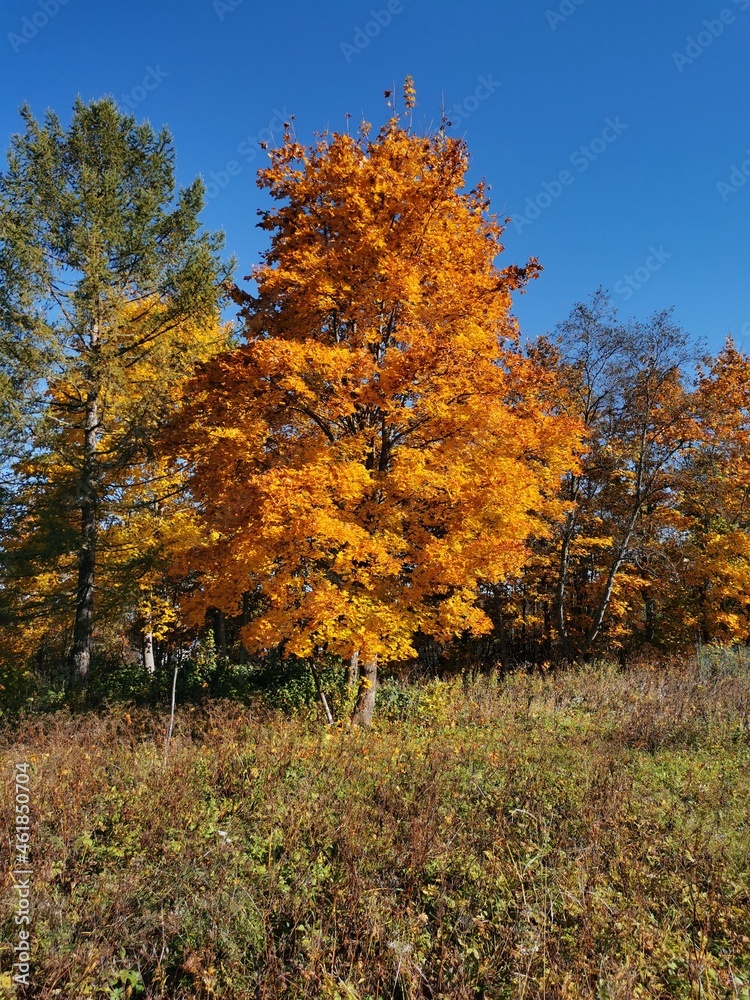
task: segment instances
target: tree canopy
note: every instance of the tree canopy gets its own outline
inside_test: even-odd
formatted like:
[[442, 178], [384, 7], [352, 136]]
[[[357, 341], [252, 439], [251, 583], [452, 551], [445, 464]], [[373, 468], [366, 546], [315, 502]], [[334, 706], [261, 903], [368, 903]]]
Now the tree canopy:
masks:
[[497, 268], [502, 228], [489, 211], [484, 189], [463, 190], [468, 160], [465, 143], [445, 135], [419, 136], [394, 116], [377, 135], [328, 134], [306, 149], [288, 131], [259, 180], [275, 201], [260, 223], [272, 236], [264, 263], [253, 272], [258, 294], [243, 296], [246, 344], [205, 364], [177, 424], [176, 441], [191, 465], [190, 488], [213, 535], [191, 564], [202, 573], [190, 606], [200, 616], [212, 605], [235, 613], [245, 592], [257, 593], [259, 609], [241, 635], [254, 651], [278, 646], [299, 657], [358, 654], [374, 683], [374, 664], [414, 656], [414, 636], [421, 633], [443, 640], [492, 628], [478, 601], [481, 586], [521, 571], [528, 537], [547, 531], [541, 515], [553, 505], [560, 477], [572, 465], [577, 423], [545, 406], [545, 371], [519, 352], [510, 296], [538, 271], [538, 263]]
[[[219, 676], [230, 664], [280, 662], [310, 667], [322, 703], [321, 664], [359, 683], [354, 719], [371, 720], [379, 669], [431, 655], [435, 668], [575, 660], [683, 651], [695, 642], [750, 642], [750, 523], [747, 516], [750, 359], [730, 340], [718, 355], [697, 360], [698, 347], [665, 309], [644, 320], [621, 318], [604, 290], [577, 304], [553, 334], [522, 341], [512, 304], [542, 270], [537, 260], [504, 265], [503, 223], [492, 213], [486, 185], [468, 186], [469, 151], [446, 122], [423, 135], [413, 127], [414, 87], [407, 78], [403, 114], [392, 113], [380, 129], [325, 133], [305, 145], [289, 123], [257, 179], [268, 200], [259, 222], [269, 244], [242, 289], [230, 282], [232, 264], [221, 260], [222, 237], [201, 228], [202, 183], [176, 190], [172, 137], [120, 112], [112, 100], [77, 102], [67, 127], [50, 111], [41, 123], [24, 107], [22, 132], [13, 137], [0, 190], [0, 666], [66, 664], [76, 689], [86, 688], [94, 655], [141, 663], [147, 676], [170, 662], [213, 663]], [[238, 328], [222, 323], [221, 310], [231, 296], [238, 308]]]
[[124, 496], [136, 480], [155, 477], [143, 471], [157, 430], [174, 404], [174, 386], [192, 370], [192, 363], [226, 342], [218, 331], [218, 306], [227, 269], [220, 259], [221, 237], [203, 232], [197, 219], [204, 198], [200, 180], [175, 194], [172, 137], [120, 113], [112, 100], [77, 102], [67, 129], [51, 111], [40, 124], [27, 108], [21, 109], [25, 131], [13, 137], [6, 170], [0, 175], [0, 318], [3, 330], [0, 371], [4, 421], [8, 429], [3, 457], [5, 517], [14, 537], [3, 551], [6, 575], [17, 583], [2, 594], [17, 622], [71, 606], [71, 663], [78, 687], [87, 682], [95, 623], [94, 598], [101, 537], [120, 517]]

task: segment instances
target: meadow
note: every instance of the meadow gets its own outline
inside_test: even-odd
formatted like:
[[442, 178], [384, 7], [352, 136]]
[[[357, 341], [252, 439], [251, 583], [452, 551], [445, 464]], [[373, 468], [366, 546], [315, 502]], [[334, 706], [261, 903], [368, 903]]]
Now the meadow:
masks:
[[568, 671], [382, 684], [372, 730], [325, 725], [315, 704], [290, 714], [263, 702], [209, 701], [179, 707], [166, 761], [167, 711], [130, 705], [74, 714], [64, 710], [5, 723], [0, 742], [5, 789], [1, 805], [5, 870], [15, 810], [10, 780], [19, 761], [30, 764], [32, 899], [30, 986], [13, 986], [11, 972], [16, 896], [10, 877], [4, 878], [0, 995], [68, 1000], [143, 998], [328, 998], [332, 1000], [631, 998], [750, 998], [750, 665], [745, 655], [726, 652], [692, 661], [621, 668], [604, 664]]

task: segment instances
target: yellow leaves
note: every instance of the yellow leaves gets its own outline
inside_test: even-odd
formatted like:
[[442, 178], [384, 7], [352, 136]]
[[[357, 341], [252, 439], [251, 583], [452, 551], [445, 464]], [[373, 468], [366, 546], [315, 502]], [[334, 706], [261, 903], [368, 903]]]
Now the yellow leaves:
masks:
[[[178, 620], [177, 610], [159, 588], [163, 587], [166, 560], [176, 567], [183, 555], [203, 541], [193, 505], [183, 494], [184, 472], [153, 456], [152, 443], [167, 416], [179, 408], [187, 380], [197, 362], [203, 362], [229, 343], [229, 330], [217, 320], [173, 319], [170, 303], [153, 298], [134, 302], [109, 300], [99, 332], [100, 340], [96, 372], [98, 433], [95, 474], [99, 508], [96, 591], [97, 641], [122, 642], [126, 627], [132, 629], [135, 640], [142, 623], [135, 619], [140, 613], [157, 638], [163, 638]], [[26, 554], [25, 565], [45, 550], [43, 574], [18, 581], [15, 611], [30, 623], [25, 644], [26, 650], [41, 646], [43, 636], [61, 632], [67, 626], [76, 585], [76, 545], [80, 545], [78, 495], [82, 464], [82, 401], [91, 388], [91, 374], [84, 363], [69, 364], [63, 377], [48, 380], [50, 411], [55, 417], [54, 429], [27, 464], [23, 499], [31, 511], [27, 521]], [[40, 540], [43, 531], [50, 537], [41, 548], [32, 543], [32, 534]]]
[[[573, 422], [555, 417], [538, 386], [546, 376], [511, 348], [518, 332], [510, 314], [510, 292], [522, 283], [519, 269], [496, 269], [501, 226], [485, 212], [484, 196], [462, 191], [469, 157], [458, 140], [412, 135], [391, 119], [374, 140], [333, 134], [306, 150], [288, 138], [259, 177], [276, 201], [262, 223], [273, 235], [264, 263], [253, 272], [259, 294], [245, 311], [248, 344], [207, 364], [190, 389], [191, 400], [173, 435], [173, 447], [191, 463], [190, 489], [208, 520], [200, 560], [202, 590], [192, 598], [193, 607], [235, 607], [243, 590], [258, 588], [264, 608], [242, 632], [252, 648], [270, 648], [284, 638], [288, 652], [307, 657], [321, 647], [345, 655], [355, 648], [386, 661], [411, 655], [415, 632], [451, 637], [464, 631], [485, 632], [490, 623], [476, 605], [479, 583], [520, 571], [527, 537], [547, 531], [537, 512], [550, 508], [560, 474], [572, 463]], [[414, 107], [413, 81], [406, 80], [406, 110]]]
[[576, 538], [571, 545], [571, 551], [577, 554], [583, 554], [598, 549], [610, 549], [614, 543], [614, 537], [605, 535], [599, 536], [585, 536], [581, 535]]
[[149, 593], [142, 598], [137, 609], [142, 618], [144, 623], [142, 631], [151, 633], [154, 639], [163, 640], [167, 637], [172, 629], [179, 621], [178, 610], [171, 599], [159, 594]]
[[416, 91], [413, 78], [409, 74], [404, 81], [404, 99], [406, 109], [410, 111], [416, 106]]

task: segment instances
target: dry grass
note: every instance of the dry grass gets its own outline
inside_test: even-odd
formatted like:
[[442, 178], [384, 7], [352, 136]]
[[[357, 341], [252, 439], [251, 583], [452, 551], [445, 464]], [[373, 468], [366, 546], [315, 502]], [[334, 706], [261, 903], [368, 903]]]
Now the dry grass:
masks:
[[[392, 686], [384, 691], [379, 724], [369, 733], [325, 729], [319, 721], [220, 703], [179, 713], [166, 769], [162, 763], [167, 717], [143, 709], [74, 717], [65, 713], [27, 720], [2, 737], [3, 774], [24, 758], [33, 765], [34, 925], [34, 987], [18, 996], [76, 998], [401, 998], [750, 998], [750, 726], [750, 675], [720, 665], [714, 669], [675, 666], [617, 671], [607, 667], [546, 677], [517, 674], [504, 681], [433, 683], [417, 691]], [[5, 879], [3, 940], [12, 943], [14, 893]], [[1, 807], [3, 830], [14, 825], [10, 788]], [[10, 970], [10, 943], [2, 953], [2, 973]]]

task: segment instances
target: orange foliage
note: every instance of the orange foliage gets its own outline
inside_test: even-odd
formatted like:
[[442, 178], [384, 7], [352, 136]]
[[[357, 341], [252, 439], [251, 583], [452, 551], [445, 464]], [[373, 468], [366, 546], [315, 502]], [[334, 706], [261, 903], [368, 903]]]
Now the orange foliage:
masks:
[[572, 466], [578, 423], [550, 412], [544, 398], [550, 376], [516, 349], [517, 328], [510, 314], [512, 294], [540, 269], [535, 261], [501, 270], [494, 265], [503, 229], [489, 213], [484, 188], [464, 191], [468, 154], [462, 141], [440, 135], [413, 135], [393, 117], [376, 136], [323, 135], [312, 149], [303, 147], [288, 132], [258, 181], [276, 200], [260, 224], [273, 236], [264, 263], [253, 271], [258, 296], [241, 294], [248, 343], [207, 363], [191, 389], [192, 401], [172, 433], [172, 448], [189, 458], [192, 492], [213, 535], [181, 568], [201, 567], [201, 583], [186, 609], [198, 618], [211, 606], [236, 614], [244, 592], [258, 592], [260, 611], [242, 633], [246, 647], [263, 650], [284, 641], [287, 652], [306, 657], [319, 651], [391, 660], [411, 656], [417, 631], [446, 640], [465, 631], [482, 633], [492, 626], [476, 602], [480, 585], [519, 573], [527, 557], [526, 539], [546, 531], [543, 516], [561, 508], [556, 498], [561, 474]]
[[692, 466], [683, 502], [683, 510], [690, 525], [689, 557], [686, 561], [686, 579], [694, 594], [694, 618], [703, 641], [746, 642], [750, 636], [750, 438], [750, 357], [737, 350], [731, 339], [702, 375], [698, 386], [703, 412], [703, 439]]

